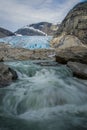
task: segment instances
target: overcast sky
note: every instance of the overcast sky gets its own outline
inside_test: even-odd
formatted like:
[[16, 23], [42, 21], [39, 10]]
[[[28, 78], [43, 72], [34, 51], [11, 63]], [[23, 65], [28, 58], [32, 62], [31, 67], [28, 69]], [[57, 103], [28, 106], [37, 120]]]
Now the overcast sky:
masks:
[[82, 1], [83, 0], [0, 0], [0, 27], [3, 27], [12, 31], [16, 31], [19, 28], [26, 25], [33, 23], [41, 22], [42, 21], [46, 21], [54, 23], [60, 23], [64, 18], [70, 9], [76, 4]]

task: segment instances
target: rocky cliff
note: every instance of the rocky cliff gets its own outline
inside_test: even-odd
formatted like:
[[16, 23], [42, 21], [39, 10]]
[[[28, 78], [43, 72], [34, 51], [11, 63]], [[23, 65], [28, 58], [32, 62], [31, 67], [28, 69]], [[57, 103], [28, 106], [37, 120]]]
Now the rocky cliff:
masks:
[[10, 31], [0, 27], [0, 38], [8, 36], [11, 36], [15, 34]]
[[33, 24], [25, 26], [22, 28], [19, 29], [14, 33], [18, 34], [31, 36], [38, 35], [42, 35], [40, 36], [47, 35], [51, 35], [55, 34], [58, 28], [58, 25], [54, 25], [51, 23], [45, 22], [41, 22], [39, 23]]
[[59, 29], [58, 29], [56, 34], [51, 42], [52, 47], [54, 47], [56, 51], [56, 61], [63, 64], [67, 64], [67, 65], [72, 71], [74, 76], [84, 79], [87, 79], [87, 1], [80, 3], [75, 6], [67, 15], [63, 21], [60, 25]]
[[[81, 41], [81, 43], [86, 44], [87, 44], [87, 1], [84, 2], [78, 4], [72, 9], [70, 11], [67, 15], [63, 21], [60, 25], [60, 26], [55, 36], [54, 35], [54, 39], [52, 41], [52, 45], [55, 47], [60, 47], [61, 49], [61, 45], [62, 45], [67, 43], [63, 43], [65, 42], [66, 35], [73, 36], [74, 36], [73, 40], [76, 38], [78, 38], [77, 43], [79, 39]], [[68, 44], [71, 44], [71, 42], [72, 41], [68, 40], [69, 43]]]

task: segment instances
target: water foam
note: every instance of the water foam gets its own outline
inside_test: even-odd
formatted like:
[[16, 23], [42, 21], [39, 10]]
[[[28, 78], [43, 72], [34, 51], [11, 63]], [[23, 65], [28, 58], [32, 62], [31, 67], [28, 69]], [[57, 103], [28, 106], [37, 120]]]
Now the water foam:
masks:
[[[72, 74], [70, 70], [65, 66], [49, 67], [42, 67], [32, 63], [33, 62], [17, 62], [15, 67], [14, 64], [15, 63], [7, 63], [14, 67], [17, 71], [19, 76], [19, 80], [8, 87], [11, 90], [7, 92], [3, 100], [3, 104], [4, 106], [5, 112], [10, 113], [8, 114], [18, 115], [19, 117], [26, 118], [26, 119], [32, 115], [36, 117], [38, 115], [38, 119], [40, 115], [39, 114], [36, 115], [35, 113], [40, 113], [40, 111], [42, 116], [44, 113], [44, 111], [47, 113], [48, 113], [52, 110], [53, 113], [58, 112], [55, 114], [66, 111], [68, 112], [72, 110], [72, 113], [75, 113], [75, 110], [78, 111], [79, 111], [80, 108], [83, 108], [80, 110], [84, 112], [84, 106], [86, 106], [87, 96], [86, 91], [87, 93], [87, 88], [85, 84], [82, 82], [76, 79], [72, 78]], [[73, 108], [75, 107], [75, 109], [74, 110]], [[47, 114], [44, 115], [45, 117]]]

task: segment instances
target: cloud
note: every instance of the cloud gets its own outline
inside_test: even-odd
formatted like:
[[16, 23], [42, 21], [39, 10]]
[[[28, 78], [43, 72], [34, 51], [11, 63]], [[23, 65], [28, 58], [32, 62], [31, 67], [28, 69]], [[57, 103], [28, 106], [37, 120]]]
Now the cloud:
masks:
[[54, 22], [58, 23], [56, 22], [62, 22], [60, 21], [64, 19], [64, 18], [68, 12], [73, 6], [79, 2], [81, 1], [79, 0], [4, 0], [0, 0], [0, 26], [3, 26], [7, 28], [15, 31], [16, 29], [21, 27], [27, 24], [29, 24], [42, 21]]

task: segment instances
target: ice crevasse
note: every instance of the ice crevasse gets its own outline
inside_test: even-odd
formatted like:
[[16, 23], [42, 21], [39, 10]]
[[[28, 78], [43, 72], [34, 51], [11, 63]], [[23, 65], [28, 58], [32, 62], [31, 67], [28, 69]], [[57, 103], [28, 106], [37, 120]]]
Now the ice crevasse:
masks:
[[37, 49], [46, 48], [50, 48], [50, 43], [49, 43], [52, 38], [52, 36], [9, 36], [11, 37], [1, 38], [0, 37], [0, 42], [8, 43], [15, 47], [20, 47], [30, 49]]

